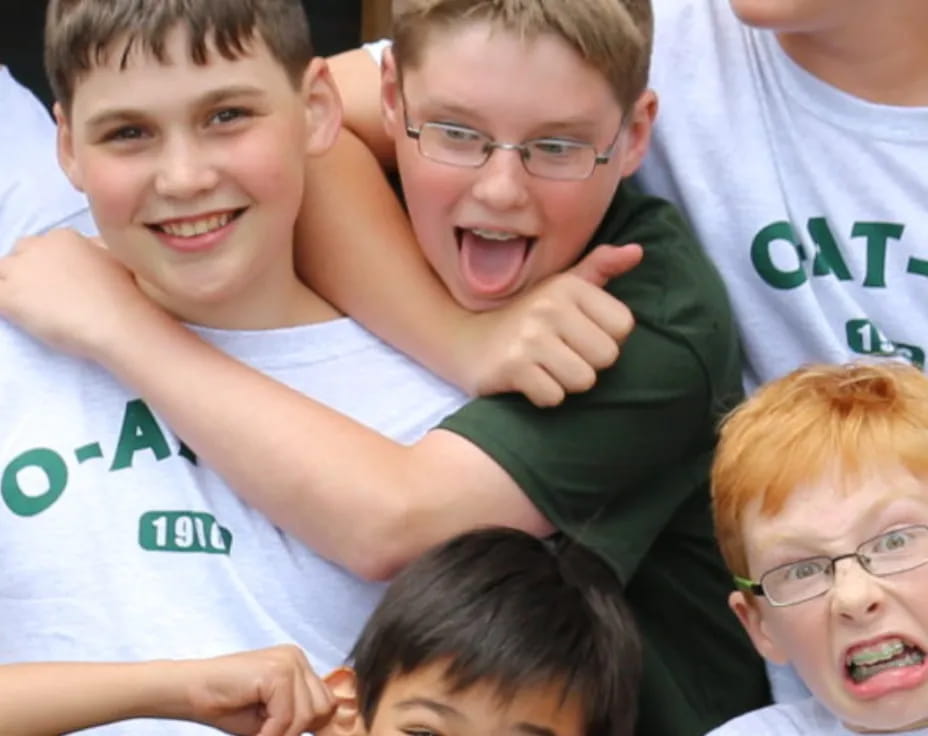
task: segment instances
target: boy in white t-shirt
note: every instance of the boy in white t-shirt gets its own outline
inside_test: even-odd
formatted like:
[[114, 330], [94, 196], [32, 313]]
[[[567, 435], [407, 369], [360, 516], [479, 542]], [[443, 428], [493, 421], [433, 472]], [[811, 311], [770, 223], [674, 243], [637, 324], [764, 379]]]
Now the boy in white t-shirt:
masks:
[[779, 664], [791, 662], [815, 697], [796, 703], [775, 705], [746, 714], [713, 731], [713, 736], [836, 736], [863, 732], [928, 734], [928, 396], [928, 378], [909, 365], [888, 364], [810, 365], [763, 387], [725, 420], [713, 470], [713, 505], [717, 536], [738, 590], [730, 595], [729, 603], [764, 658]]
[[863, 356], [895, 355], [924, 369], [928, 347], [928, 304], [923, 297], [928, 276], [928, 219], [924, 215], [928, 151], [928, 4], [922, 0], [895, 0], [877, 3], [860, 0], [655, 0], [655, 53], [650, 82], [663, 100], [651, 150], [639, 174], [644, 187], [681, 205], [727, 284], [745, 351], [745, 377], [748, 390], [811, 361], [842, 362]]

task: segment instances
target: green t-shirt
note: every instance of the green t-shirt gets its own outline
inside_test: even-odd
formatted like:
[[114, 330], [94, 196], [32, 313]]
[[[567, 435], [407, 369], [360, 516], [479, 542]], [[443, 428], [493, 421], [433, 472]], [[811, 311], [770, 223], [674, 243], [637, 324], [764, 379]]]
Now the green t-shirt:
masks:
[[593, 549], [612, 565], [622, 580], [645, 641], [645, 664], [637, 733], [643, 736], [701, 736], [724, 720], [770, 702], [762, 665], [726, 602], [731, 584], [713, 538], [707, 479], [720, 416], [742, 398], [739, 348], [725, 289], [685, 222], [672, 205], [623, 184], [591, 243], [639, 243], [645, 248], [642, 264], [606, 287], [635, 314], [636, 326], [623, 347], [618, 362], [600, 373], [595, 387], [553, 409], [538, 409], [518, 394], [475, 399], [440, 425], [469, 439], [498, 462], [559, 531]]

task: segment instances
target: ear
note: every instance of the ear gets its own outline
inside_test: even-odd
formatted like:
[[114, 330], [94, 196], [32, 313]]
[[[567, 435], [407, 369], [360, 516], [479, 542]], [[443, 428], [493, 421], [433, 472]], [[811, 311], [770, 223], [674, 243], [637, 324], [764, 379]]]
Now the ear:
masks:
[[769, 634], [767, 625], [763, 618], [762, 612], [756, 600], [749, 600], [747, 595], [739, 590], [730, 594], [728, 601], [730, 607], [737, 617], [746, 631], [758, 653], [768, 661], [778, 664], [786, 664], [789, 660]]
[[368, 736], [360, 713], [357, 695], [357, 681], [354, 671], [346, 667], [342, 667], [335, 670], [323, 678], [330, 691], [334, 695], [336, 702], [336, 708], [333, 717], [325, 727], [316, 731], [317, 736]]
[[402, 107], [402, 98], [398, 73], [394, 56], [391, 48], [387, 48], [383, 51], [381, 70], [381, 107], [383, 123], [387, 133], [391, 140], [395, 135], [396, 127], [400, 121], [406, 121]]
[[649, 148], [653, 124], [658, 110], [658, 100], [654, 90], [646, 89], [640, 96], [629, 113], [625, 124], [626, 128], [622, 135], [625, 136], [621, 174], [623, 178], [630, 176], [639, 168]]
[[57, 125], [57, 133], [56, 140], [59, 165], [73, 186], [79, 191], [83, 191], [82, 181], [76, 161], [74, 152], [73, 133], [70, 123], [60, 104], [56, 102], [53, 107], [53, 112]]
[[342, 121], [342, 109], [341, 100], [325, 60], [319, 56], [312, 60], [305, 72], [301, 86], [302, 97], [306, 106], [307, 124], [307, 144], [306, 153], [310, 155], [320, 155], [328, 150], [333, 144], [340, 130]]

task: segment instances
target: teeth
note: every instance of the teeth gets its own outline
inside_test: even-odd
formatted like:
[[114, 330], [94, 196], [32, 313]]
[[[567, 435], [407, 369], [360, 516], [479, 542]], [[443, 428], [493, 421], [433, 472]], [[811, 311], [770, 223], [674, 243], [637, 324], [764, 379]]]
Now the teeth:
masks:
[[493, 230], [487, 230], [479, 228], [474, 228], [470, 231], [479, 237], [490, 240], [505, 241], [525, 237], [517, 233]]
[[906, 647], [904, 642], [900, 639], [894, 639], [885, 641], [873, 647], [859, 649], [848, 655], [847, 664], [851, 665], [864, 666], [870, 665], [885, 660], [891, 659], [898, 656], [904, 652]]
[[922, 653], [913, 651], [905, 656], [887, 661], [880, 662], [876, 664], [859, 666], [852, 667], [850, 674], [853, 680], [858, 683], [883, 672], [892, 669], [919, 665], [923, 662], [925, 657]]
[[187, 238], [205, 234], [218, 229], [229, 223], [233, 217], [232, 213], [224, 213], [199, 220], [174, 223], [167, 223], [159, 226], [161, 230], [170, 235], [177, 237], [183, 237]]

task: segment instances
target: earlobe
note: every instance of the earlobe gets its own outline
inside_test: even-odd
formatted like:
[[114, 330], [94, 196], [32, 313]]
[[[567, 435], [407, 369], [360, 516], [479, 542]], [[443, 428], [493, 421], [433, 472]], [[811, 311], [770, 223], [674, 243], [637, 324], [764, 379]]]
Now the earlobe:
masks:
[[786, 664], [789, 660], [769, 634], [767, 624], [764, 620], [757, 601], [749, 600], [745, 593], [737, 591], [731, 593], [729, 597], [729, 605], [743, 626], [759, 654], [767, 660], [776, 664]]
[[53, 107], [53, 114], [57, 124], [56, 144], [59, 164], [68, 179], [77, 190], [83, 191], [82, 182], [74, 154], [73, 133], [69, 122], [60, 104], [56, 102]]
[[342, 106], [339, 94], [324, 59], [317, 57], [311, 62], [304, 75], [301, 90], [306, 107], [307, 123], [307, 142], [306, 153], [310, 155], [320, 155], [329, 150], [334, 143], [342, 125]]
[[629, 114], [625, 134], [626, 138], [621, 176], [625, 178], [635, 173], [640, 166], [650, 146], [652, 127], [658, 111], [658, 99], [653, 90], [647, 89], [639, 97]]
[[400, 86], [395, 60], [391, 47], [383, 51], [381, 74], [381, 105], [382, 117], [387, 134], [393, 139], [396, 124], [402, 113], [399, 107], [401, 99]]
[[368, 736], [360, 711], [357, 695], [357, 683], [354, 671], [346, 667], [341, 667], [328, 674], [323, 680], [336, 699], [336, 707], [334, 715], [328, 724], [316, 732], [317, 736]]

